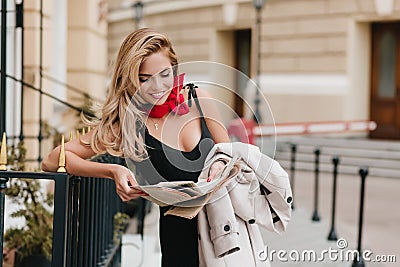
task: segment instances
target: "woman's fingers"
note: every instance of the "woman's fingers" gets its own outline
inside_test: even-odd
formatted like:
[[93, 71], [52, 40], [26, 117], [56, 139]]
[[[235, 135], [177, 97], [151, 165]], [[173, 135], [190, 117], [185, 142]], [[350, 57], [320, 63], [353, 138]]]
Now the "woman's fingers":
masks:
[[137, 184], [132, 173], [127, 169], [125, 170], [119, 174], [117, 179], [116, 180], [117, 193], [123, 201], [128, 201], [132, 199], [138, 198], [142, 196], [147, 196], [148, 194], [136, 188], [133, 187], [137, 185]]
[[128, 179], [129, 185], [130, 183], [129, 190], [128, 194], [135, 196], [135, 197], [139, 196], [148, 196], [148, 194], [138, 189], [132, 187], [138, 185], [136, 181], [136, 180], [133, 179], [132, 175], [128, 175], [127, 177]]
[[209, 177], [207, 178], [207, 182], [211, 182], [215, 177], [218, 173], [220, 171], [224, 168], [225, 164], [224, 163], [220, 161], [215, 161], [210, 168]]
[[130, 192], [129, 195], [138, 196], [148, 196], [148, 194], [144, 192], [139, 190], [133, 189], [134, 190]]
[[132, 187], [137, 185], [137, 182], [133, 179], [134, 178], [130, 175], [127, 176], [128, 180], [128, 184], [131, 188]]
[[128, 191], [126, 191], [123, 189], [117, 190], [117, 192], [120, 197], [123, 201], [129, 201], [129, 200], [144, 196], [147, 196], [148, 194], [144, 192], [139, 190], [133, 189], [130, 188]]

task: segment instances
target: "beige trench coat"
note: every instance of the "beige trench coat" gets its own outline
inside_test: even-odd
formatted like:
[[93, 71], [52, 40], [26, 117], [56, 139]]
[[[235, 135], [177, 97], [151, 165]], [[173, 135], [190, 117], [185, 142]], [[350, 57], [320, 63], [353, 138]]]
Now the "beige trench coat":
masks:
[[287, 173], [282, 168], [276, 161], [261, 153], [258, 147], [248, 144], [237, 142], [232, 143], [220, 143], [215, 145], [207, 157], [204, 169], [200, 175], [198, 180], [207, 179], [210, 165], [218, 159], [222, 158], [228, 160], [236, 157], [240, 157], [240, 172], [226, 184], [226, 186], [218, 190], [212, 198], [198, 214], [199, 246], [199, 252], [200, 266], [215, 267], [232, 267], [271, 266], [262, 253], [265, 247], [260, 231], [259, 226], [278, 233], [284, 232], [291, 216], [291, 210], [292, 194]]

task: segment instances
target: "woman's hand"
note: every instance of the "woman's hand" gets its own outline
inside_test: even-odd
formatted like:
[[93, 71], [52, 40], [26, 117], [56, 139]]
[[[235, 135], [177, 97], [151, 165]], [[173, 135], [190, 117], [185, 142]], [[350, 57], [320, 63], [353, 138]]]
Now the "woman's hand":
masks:
[[211, 182], [215, 177], [225, 166], [225, 162], [221, 160], [217, 160], [211, 165], [209, 173], [209, 177], [207, 178], [207, 182]]
[[137, 185], [137, 183], [134, 177], [133, 178], [133, 173], [127, 168], [123, 166], [118, 165], [114, 165], [116, 166], [114, 171], [113, 172], [113, 180], [115, 181], [116, 187], [116, 191], [117, 193], [123, 201], [128, 201], [132, 199], [135, 199], [142, 196], [146, 196], [149, 195], [142, 191], [136, 189], [131, 187]]

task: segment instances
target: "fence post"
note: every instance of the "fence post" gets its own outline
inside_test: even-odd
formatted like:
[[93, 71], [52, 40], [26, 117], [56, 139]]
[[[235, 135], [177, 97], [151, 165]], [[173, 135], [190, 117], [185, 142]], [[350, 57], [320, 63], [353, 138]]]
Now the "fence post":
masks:
[[2, 253], [0, 253], [0, 267], [4, 266], [3, 265], [3, 248], [4, 230], [4, 226], [5, 198], [5, 190], [7, 187], [7, 183], [9, 179], [10, 178], [0, 178], [0, 248]]
[[334, 156], [332, 160], [333, 164], [334, 164], [333, 175], [333, 183], [332, 202], [332, 209], [331, 226], [329, 234], [327, 239], [331, 241], [335, 241], [338, 239], [337, 236], [335, 229], [335, 220], [336, 200], [336, 196], [337, 182], [338, 166], [339, 162], [339, 158], [338, 156]]
[[355, 255], [352, 267], [363, 267], [365, 266], [364, 261], [362, 255], [361, 242], [362, 244], [362, 237], [363, 217], [364, 202], [365, 188], [365, 181], [368, 174], [368, 167], [361, 167], [359, 171], [359, 174], [361, 178], [360, 200], [359, 220], [358, 239], [358, 244], [357, 248], [358, 252], [358, 256], [356, 255]]
[[1, 41], [0, 52], [1, 56], [0, 65], [1, 72], [0, 77], [0, 133], [6, 132], [6, 123], [7, 115], [6, 117], [7, 112], [6, 105], [6, 81], [7, 59], [7, 51], [6, 47], [7, 43], [7, 20], [7, 1], [1, 1]]
[[319, 185], [319, 163], [320, 149], [316, 149], [314, 150], [315, 158], [315, 179], [314, 198], [314, 211], [312, 217], [312, 221], [320, 221], [320, 219], [318, 213], [318, 203]]
[[291, 206], [293, 210], [294, 208], [294, 198], [295, 200], [294, 191], [294, 185], [295, 167], [296, 153], [297, 149], [297, 145], [292, 143], [291, 146], [291, 159], [290, 176], [290, 183], [292, 191], [293, 200]]

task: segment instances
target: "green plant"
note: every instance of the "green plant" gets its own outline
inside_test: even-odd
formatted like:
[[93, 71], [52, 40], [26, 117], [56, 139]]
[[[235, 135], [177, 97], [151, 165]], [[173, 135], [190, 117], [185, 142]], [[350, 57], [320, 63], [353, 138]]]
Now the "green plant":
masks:
[[42, 255], [51, 260], [52, 244], [52, 235], [53, 215], [51, 208], [53, 205], [53, 195], [41, 191], [40, 184], [38, 180], [18, 179], [12, 179], [12, 184], [7, 190], [6, 194], [10, 197], [14, 203], [18, 204], [21, 208], [11, 214], [11, 217], [16, 218], [23, 218], [25, 221], [25, 225], [21, 227], [12, 227], [6, 230], [4, 237], [5, 246], [10, 249], [15, 248], [20, 258], [22, 259], [30, 255]]
[[[12, 213], [10, 217], [17, 218], [24, 218], [25, 224], [21, 227], [12, 227], [6, 230], [4, 237], [5, 247], [10, 251], [15, 248], [20, 260], [31, 255], [43, 255], [50, 261], [52, 250], [53, 214], [52, 210], [53, 204], [53, 194], [47, 193], [43, 191], [38, 180], [28, 179], [11, 179], [9, 186], [6, 190], [6, 194], [11, 201], [20, 208]], [[25, 158], [26, 150], [21, 142], [16, 149], [11, 149], [11, 154], [8, 158], [8, 162], [12, 165], [12, 170], [25, 171]]]
[[26, 149], [23, 141], [20, 141], [17, 145], [17, 147], [11, 146], [7, 146], [7, 151], [8, 151], [12, 152], [7, 156], [7, 161], [10, 166], [11, 166], [11, 170], [20, 171], [25, 171], [26, 167], [25, 165], [26, 159]]

